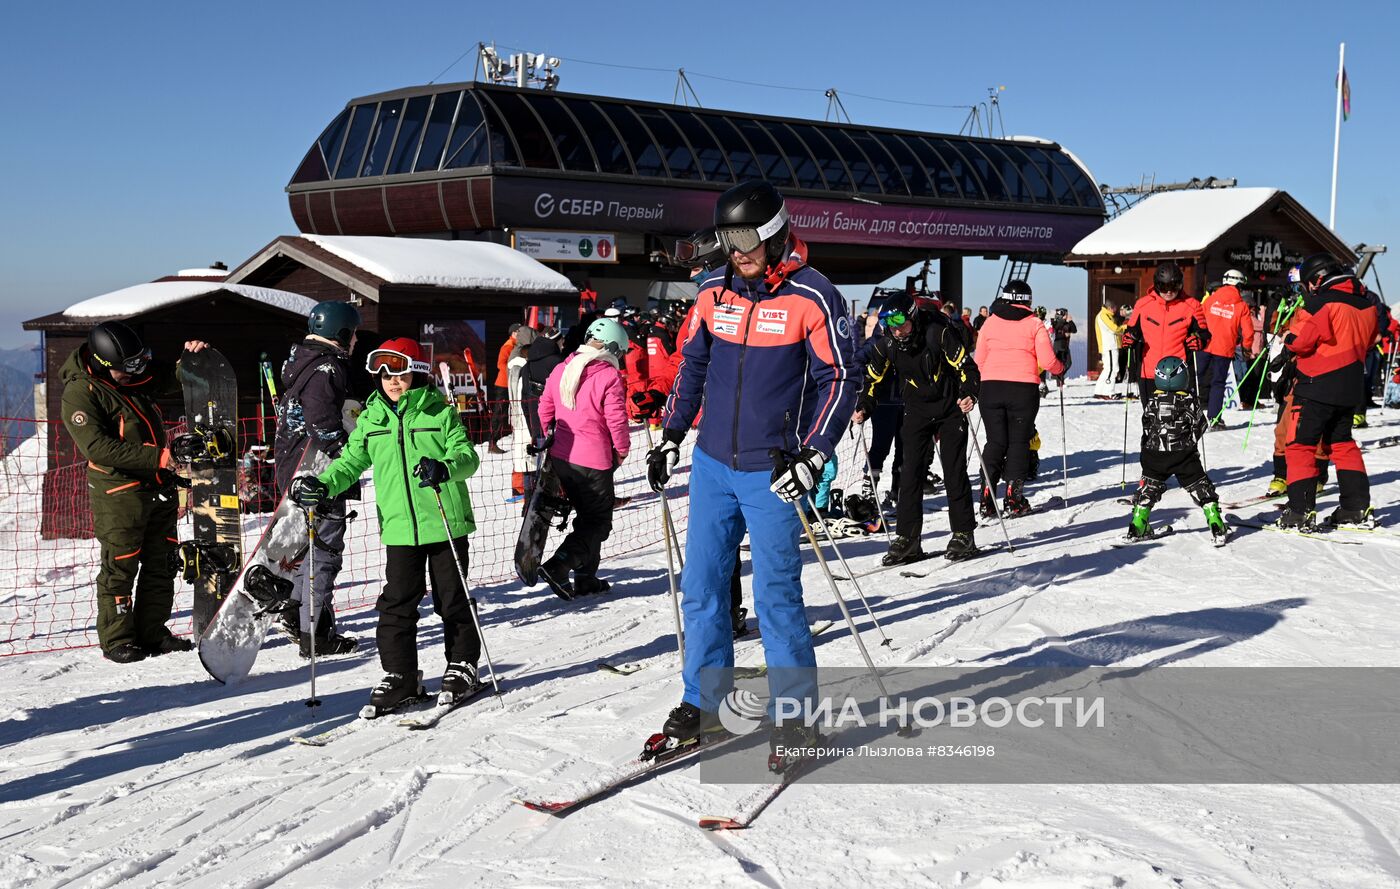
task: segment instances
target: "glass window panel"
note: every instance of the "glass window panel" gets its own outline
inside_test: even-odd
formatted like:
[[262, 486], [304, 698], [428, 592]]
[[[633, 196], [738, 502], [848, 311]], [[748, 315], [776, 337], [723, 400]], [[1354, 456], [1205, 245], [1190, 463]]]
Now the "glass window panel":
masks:
[[1013, 145], [1002, 145], [998, 147], [1015, 163], [1023, 181], [1029, 189], [1033, 199], [1038, 203], [1052, 203], [1052, 198], [1050, 188], [1046, 176], [1042, 174], [1042, 170], [1022, 147]]
[[318, 140], [318, 147], [327, 172], [334, 167], [341, 141], [345, 131], [350, 115], [351, 109], [347, 108], [340, 113], [326, 129]]
[[982, 182], [988, 200], [1003, 202], [1010, 200], [1010, 192], [993, 164], [975, 143], [964, 143], [958, 146], [963, 157], [973, 168]]
[[544, 92], [532, 93], [526, 101], [543, 120], [564, 168], [572, 171], [596, 172], [597, 168], [587, 142], [573, 119], [552, 95]]
[[422, 133], [423, 125], [431, 103], [431, 96], [418, 96], [408, 100], [403, 115], [387, 172], [396, 174], [410, 172]]
[[1062, 152], [1051, 151], [1055, 164], [1066, 176], [1078, 197], [1081, 206], [1101, 209], [1103, 205], [1103, 199], [1097, 187], [1074, 161]]
[[493, 104], [489, 95], [483, 94], [474, 96], [478, 101], [483, 115], [485, 132], [488, 138], [490, 162], [491, 166], [522, 166], [517, 149], [517, 143], [512, 132], [503, 119], [497, 107]]
[[846, 133], [862, 149], [873, 165], [885, 194], [897, 196], [908, 196], [909, 189], [892, 158], [869, 131], [857, 131], [853, 130]]
[[[522, 97], [515, 93], [503, 92], [494, 92], [483, 96], [484, 105], [494, 105], [499, 112], [518, 149], [520, 159], [525, 167], [557, 170], [561, 167], [554, 150], [552, 141], [537, 117], [532, 114]], [[488, 131], [492, 131], [493, 157], [494, 164], [495, 126], [488, 121]]]
[[753, 150], [763, 178], [781, 187], [791, 187], [793, 183], [793, 174], [784, 154], [765, 129], [756, 121], [750, 118], [735, 118], [731, 120], [736, 124]]
[[701, 179], [701, 175], [693, 154], [689, 146], [673, 123], [659, 109], [637, 108], [635, 112], [651, 132], [657, 142], [663, 148], [666, 164], [673, 178], [695, 180]]
[[912, 196], [931, 197], [936, 194], [933, 184], [923, 166], [910, 148], [895, 134], [879, 133], [873, 135], [878, 138], [882, 146], [888, 151], [908, 185]]
[[697, 114], [719, 141], [725, 152], [736, 181], [759, 178], [761, 172], [750, 148], [738, 131], [727, 118], [709, 114]]
[[404, 102], [400, 101], [381, 103], [379, 114], [372, 129], [369, 146], [360, 176], [379, 176], [384, 171], [403, 110]]
[[830, 190], [838, 192], [850, 192], [852, 188], [851, 178], [842, 159], [835, 149], [818, 128], [805, 124], [791, 124], [789, 128], [801, 138], [818, 164]]
[[945, 142], [939, 140], [937, 148], [932, 141], [912, 134], [905, 138], [905, 142], [913, 148], [932, 177], [939, 195], [947, 199], [961, 198], [969, 200], [983, 200], [982, 187], [964, 163], [960, 155]]
[[632, 155], [637, 175], [651, 177], [664, 177], [668, 175], [661, 152], [650, 135], [637, 118], [624, 106], [607, 103], [599, 103], [598, 107], [612, 121]]
[[823, 128], [823, 132], [846, 161], [847, 166], [851, 173], [852, 181], [857, 191], [865, 193], [878, 194], [882, 193], [879, 180], [871, 163], [844, 131], [833, 128]]
[[335, 179], [351, 178], [358, 172], [364, 152], [365, 146], [377, 108], [377, 104], [368, 104], [355, 107], [348, 129], [346, 141], [336, 168]]
[[1032, 196], [1029, 188], [1022, 178], [1016, 165], [999, 145], [981, 143], [976, 146], [1006, 186], [1006, 193], [1009, 200], [1019, 203], [1033, 203]]
[[691, 145], [703, 177], [708, 181], [725, 183], [734, 181], [725, 153], [720, 147], [714, 136], [693, 114], [682, 111], [665, 112], [681, 131]]
[[951, 174], [957, 182], [965, 198], [971, 200], [985, 201], [994, 199], [973, 165], [963, 152], [968, 146], [955, 144], [950, 140], [928, 140], [943, 157]]
[[443, 165], [443, 169], [455, 169], [478, 166], [485, 166], [491, 164], [490, 147], [491, 135], [487, 131], [481, 107], [475, 95], [470, 92], [464, 92]]
[[1055, 164], [1054, 157], [1059, 156], [1058, 152], [1037, 146], [1026, 146], [1022, 150], [1036, 166], [1048, 183], [1050, 199], [1055, 204], [1073, 207], [1079, 206], [1079, 201], [1071, 183], [1064, 171]]
[[615, 131], [593, 103], [576, 99], [560, 98], [559, 100], [575, 117], [592, 145], [601, 172], [630, 175], [633, 171], [627, 152]]
[[817, 162], [801, 139], [785, 124], [774, 122], [768, 122], [765, 127], [783, 150], [794, 173], [798, 187], [806, 189], [826, 190], [827, 186]]
[[[413, 171], [435, 170], [439, 168], [461, 95], [460, 91], [435, 95], [422, 140]], [[468, 104], [475, 110], [475, 101], [468, 100]], [[470, 130], [476, 128], [474, 123], [465, 135], [470, 135]], [[477, 115], [477, 123], [481, 122], [478, 110]]]

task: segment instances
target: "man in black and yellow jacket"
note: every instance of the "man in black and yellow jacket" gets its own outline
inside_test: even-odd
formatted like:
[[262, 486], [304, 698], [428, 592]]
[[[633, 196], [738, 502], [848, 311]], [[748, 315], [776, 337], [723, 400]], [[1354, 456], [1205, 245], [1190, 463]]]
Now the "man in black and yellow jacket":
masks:
[[[177, 499], [170, 455], [156, 398], [177, 395], [180, 390], [176, 364], [155, 360], [133, 329], [120, 322], [105, 322], [93, 328], [86, 344], [76, 349], [63, 366], [62, 420], [88, 462], [89, 491], [95, 535], [101, 546], [101, 563], [97, 579], [98, 637], [106, 658], [125, 664], [153, 655], [191, 650], [191, 642], [173, 636], [166, 626], [173, 608], [174, 571], [169, 558], [176, 544]], [[206, 347], [203, 341], [188, 341], [184, 349], [194, 353]]]

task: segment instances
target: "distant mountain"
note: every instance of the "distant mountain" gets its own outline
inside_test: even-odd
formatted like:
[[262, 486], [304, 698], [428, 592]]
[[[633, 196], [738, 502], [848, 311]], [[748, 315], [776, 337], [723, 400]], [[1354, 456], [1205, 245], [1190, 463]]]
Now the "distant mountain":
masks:
[[[35, 375], [43, 370], [43, 350], [36, 345], [10, 349], [0, 349], [0, 418], [30, 419], [34, 418], [34, 393]], [[0, 434], [7, 449], [10, 444], [29, 435], [32, 431], [32, 424], [20, 422], [5, 422], [0, 419]]]
[[41, 346], [36, 343], [34, 345], [8, 349], [0, 349], [0, 367], [9, 368], [31, 377], [35, 374], [42, 372], [44, 368], [44, 355]]

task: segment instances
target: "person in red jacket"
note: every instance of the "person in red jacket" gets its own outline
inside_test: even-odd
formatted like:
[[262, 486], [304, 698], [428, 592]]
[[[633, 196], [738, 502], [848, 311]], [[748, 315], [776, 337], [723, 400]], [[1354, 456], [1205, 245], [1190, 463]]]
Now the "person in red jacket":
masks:
[[[1202, 307], [1210, 337], [1204, 351], [1198, 356], [1201, 388], [1208, 391], [1207, 408], [1208, 428], [1219, 428], [1225, 426], [1222, 416], [1227, 375], [1235, 355], [1237, 345], [1242, 345], [1249, 359], [1254, 337], [1254, 325], [1250, 309], [1241, 296], [1238, 287], [1247, 280], [1241, 272], [1232, 269], [1223, 276], [1223, 284], [1204, 299]], [[1240, 389], [1242, 381], [1236, 380], [1236, 389]]]
[[1155, 270], [1153, 288], [1137, 301], [1123, 334], [1123, 346], [1141, 349], [1139, 386], [1143, 406], [1147, 404], [1155, 390], [1154, 372], [1157, 365], [1166, 356], [1180, 357], [1189, 366], [1192, 362], [1186, 351], [1200, 351], [1209, 339], [1207, 322], [1199, 302], [1183, 292], [1183, 274], [1175, 261], [1164, 261]]
[[1283, 528], [1306, 528], [1315, 525], [1316, 475], [1315, 453], [1320, 442], [1328, 444], [1337, 473], [1341, 504], [1326, 521], [1331, 527], [1375, 527], [1369, 500], [1369, 483], [1362, 455], [1352, 436], [1353, 415], [1362, 386], [1366, 353], [1376, 339], [1379, 321], [1378, 310], [1355, 275], [1328, 253], [1317, 253], [1304, 260], [1299, 273], [1307, 294], [1304, 309], [1309, 317], [1285, 337], [1286, 353], [1296, 357], [1292, 436], [1287, 446], [1288, 506], [1277, 523]]
[[1003, 515], [1016, 518], [1032, 511], [1021, 489], [1029, 473], [1030, 445], [1040, 402], [1038, 391], [1039, 368], [1058, 376], [1066, 370], [1063, 362], [1056, 355], [1048, 332], [1031, 307], [1032, 290], [1024, 280], [1009, 281], [981, 329], [974, 356], [981, 375], [981, 413], [986, 429], [986, 441], [982, 457], [988, 478], [984, 479], [980, 510], [983, 518], [996, 518], [994, 499], [1003, 468], [1007, 484]]
[[496, 442], [506, 433], [505, 424], [509, 407], [509, 374], [507, 365], [516, 346], [516, 332], [522, 325], [514, 322], [510, 327], [509, 335], [498, 353], [497, 364], [498, 373], [495, 379], [490, 396], [491, 419], [488, 452], [493, 454], [506, 453]]

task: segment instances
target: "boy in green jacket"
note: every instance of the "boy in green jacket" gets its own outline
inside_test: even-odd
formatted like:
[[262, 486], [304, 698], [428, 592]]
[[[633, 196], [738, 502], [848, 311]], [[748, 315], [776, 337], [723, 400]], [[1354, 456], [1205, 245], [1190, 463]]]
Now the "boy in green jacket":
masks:
[[[465, 569], [468, 564], [468, 536], [475, 528], [466, 479], [475, 473], [480, 463], [457, 412], [430, 383], [429, 369], [416, 342], [404, 337], [387, 341], [368, 356], [367, 369], [378, 377], [380, 389], [371, 394], [341, 454], [318, 477], [306, 475], [293, 480], [290, 497], [301, 506], [312, 506], [345, 490], [372, 466], [378, 518], [386, 551], [385, 586], [376, 606], [379, 616], [376, 638], [385, 678], [372, 691], [370, 705], [381, 715], [422, 694], [416, 640], [417, 608], [425, 593], [424, 567], [432, 579], [434, 609], [443, 619], [447, 666], [442, 681], [442, 703], [461, 702], [481, 688], [476, 668], [481, 648], [470, 601], [454, 560], [452, 546]], [[451, 533], [450, 542], [432, 488], [438, 486]]]

